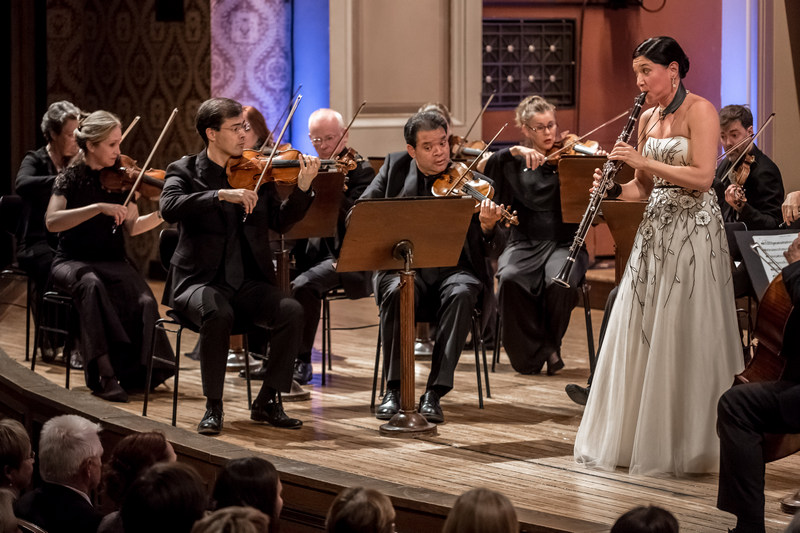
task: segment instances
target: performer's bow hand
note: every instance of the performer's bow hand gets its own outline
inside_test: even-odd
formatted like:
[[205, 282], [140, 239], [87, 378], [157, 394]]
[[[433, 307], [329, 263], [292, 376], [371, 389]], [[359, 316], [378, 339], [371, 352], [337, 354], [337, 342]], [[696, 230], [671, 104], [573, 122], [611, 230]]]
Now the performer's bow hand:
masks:
[[795, 221], [800, 217], [800, 191], [794, 191], [787, 194], [786, 198], [782, 205], [782, 212], [784, 221], [787, 226], [791, 225]]
[[790, 265], [800, 259], [800, 234], [790, 245], [788, 249], [784, 252], [784, 256], [787, 260]]
[[242, 205], [246, 214], [250, 214], [254, 208], [258, 200], [258, 196], [254, 191], [247, 189], [222, 189], [218, 191], [218, 200]]

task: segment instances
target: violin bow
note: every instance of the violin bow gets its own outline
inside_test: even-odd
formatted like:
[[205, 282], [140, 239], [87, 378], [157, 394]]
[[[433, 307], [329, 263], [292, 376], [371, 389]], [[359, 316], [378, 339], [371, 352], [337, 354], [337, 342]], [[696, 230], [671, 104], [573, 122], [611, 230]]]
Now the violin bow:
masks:
[[174, 120], [178, 112], [178, 107], [174, 108], [153, 147], [145, 163], [141, 168], [140, 172], [125, 201], [122, 205], [126, 207], [133, 197], [135, 192], [139, 185], [145, 172], [149, 165], [156, 151], [168, 129]]
[[487, 101], [482, 108], [475, 118], [471, 125], [465, 134], [462, 138], [460, 143], [457, 146], [458, 149], [455, 152], [457, 155], [461, 149], [468, 138], [469, 135], [490, 104], [495, 96], [496, 92], [492, 92]]
[[[302, 98], [302, 95], [298, 94], [292, 106], [288, 117], [285, 122], [278, 138], [273, 146], [267, 161], [254, 187], [254, 191], [257, 193], [268, 168], [270, 167], [278, 147], [297, 108]], [[243, 223], [247, 218], [247, 213], [245, 213], [243, 217]]]
[[[273, 129], [269, 130], [270, 134], [259, 149], [259, 152], [263, 154], [264, 153], [264, 149], [268, 146], [269, 138], [276, 129], [283, 119], [287, 112], [291, 109], [292, 105], [299, 93], [302, 87], [302, 84], [299, 84], [296, 90], [294, 91], [289, 100], [290, 103], [286, 107], [277, 121]], [[278, 144], [277, 142], [274, 144]]]
[[[342, 141], [349, 130], [353, 124], [355, 120], [367, 103], [365, 99], [360, 106], [353, 116], [351, 120], [347, 126], [342, 133], [336, 144], [334, 146], [334, 151]], [[331, 154], [331, 159], [335, 159], [336, 153]]]
[[[724, 182], [726, 179], [730, 182], [730, 177], [736, 167], [750, 150], [757, 139], [774, 118], [776, 112], [772, 112], [766, 120], [762, 124], [754, 135], [750, 136], [749, 142], [746, 147], [737, 158], [725, 174], [720, 180]], [[736, 146], [740, 146], [738, 142]]]
[[125, 131], [122, 135], [120, 140], [120, 144], [123, 142], [132, 129], [133, 129], [140, 119], [140, 115], [137, 115], [128, 126]]
[[582, 136], [575, 141], [569, 144], [566, 143], [562, 148], [545, 157], [545, 161], [549, 161], [556, 157], [564, 151], [569, 149], [579, 143], [593, 133], [618, 120], [623, 117], [630, 115], [630, 110], [627, 110], [598, 126]]
[[463, 179], [472, 169], [480, 160], [484, 153], [488, 150], [491, 145], [497, 138], [503, 130], [507, 127], [508, 123], [506, 122], [496, 133], [493, 138], [489, 141], [483, 149], [475, 158], [472, 162], [467, 168], [459, 177], [454, 183], [454, 185], [447, 191], [446, 195], [450, 195], [455, 188], [460, 184]]

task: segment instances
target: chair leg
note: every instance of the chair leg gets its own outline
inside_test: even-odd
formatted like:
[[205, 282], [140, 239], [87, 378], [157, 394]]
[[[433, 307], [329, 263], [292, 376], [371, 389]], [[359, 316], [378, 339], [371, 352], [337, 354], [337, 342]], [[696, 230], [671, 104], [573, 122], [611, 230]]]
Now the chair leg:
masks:
[[174, 376], [173, 393], [173, 399], [172, 422], [173, 427], [176, 426], [178, 398], [180, 363], [180, 350], [183, 327], [181, 326], [176, 334], [176, 344]]
[[482, 340], [479, 329], [479, 319], [473, 314], [473, 329], [472, 333], [473, 337], [473, 345], [475, 353], [475, 362], [477, 381], [479, 404], [480, 409], [484, 409], [483, 401], [482, 382], [479, 353], [479, 344]]
[[154, 333], [151, 342], [150, 352], [147, 360], [147, 364], [145, 385], [143, 405], [142, 416], [147, 417], [147, 410], [152, 379], [152, 374], [154, 354], [155, 344], [155, 339], [162, 323], [162, 319], [158, 319], [154, 325]]
[[590, 287], [585, 281], [582, 285], [582, 289], [584, 308], [586, 327], [588, 353], [590, 368], [593, 373], [596, 363], [596, 355], [594, 343], [589, 293]]
[[244, 333], [243, 338], [243, 342], [245, 354], [245, 375], [246, 379], [247, 399], [247, 405], [249, 411], [252, 407], [252, 395], [251, 380], [249, 358], [249, 346], [248, 335]]
[[32, 291], [32, 280], [31, 276], [27, 276], [26, 310], [26, 331], [25, 354], [25, 360], [26, 362], [30, 360], [30, 333], [31, 313]]
[[491, 398], [489, 375], [487, 360], [486, 348], [485, 343], [481, 336], [481, 348], [483, 365], [485, 381], [486, 391], [486, 397]]
[[328, 349], [327, 360], [327, 369], [332, 371], [332, 351], [331, 322], [330, 303], [328, 299], [325, 302], [327, 309], [327, 345]]
[[326, 361], [329, 357], [330, 346], [329, 329], [330, 325], [328, 319], [329, 312], [330, 312], [328, 299], [327, 298], [327, 294], [324, 294], [322, 300], [322, 337], [321, 382], [322, 386], [326, 385]]
[[41, 335], [40, 331], [41, 319], [42, 321], [43, 308], [45, 304], [44, 300], [42, 300], [37, 307], [35, 324], [36, 324], [34, 335], [34, 342], [33, 351], [31, 357], [31, 371], [35, 371], [36, 358], [36, 354], [39, 347], [39, 339]]
[[496, 364], [499, 363], [500, 357], [500, 349], [502, 334], [502, 326], [501, 315], [499, 309], [496, 315], [495, 332], [495, 344], [493, 352], [492, 363], [492, 368], [491, 370], [494, 374], [495, 370]]
[[[376, 353], [373, 377], [373, 382], [370, 409], [374, 410], [376, 400], [376, 396], [378, 376], [380, 362], [380, 358], [382, 343], [380, 326], [379, 325], [376, 347]], [[383, 376], [381, 379], [381, 396], [383, 393]]]

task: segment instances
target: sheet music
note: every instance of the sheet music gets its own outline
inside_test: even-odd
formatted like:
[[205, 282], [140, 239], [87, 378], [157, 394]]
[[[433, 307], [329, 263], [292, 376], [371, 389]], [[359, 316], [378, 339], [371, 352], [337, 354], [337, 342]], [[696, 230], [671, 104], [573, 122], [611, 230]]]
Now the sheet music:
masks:
[[797, 233], [785, 233], [787, 234], [765, 235], [753, 235], [752, 238], [754, 243], [753, 247], [754, 251], [758, 254], [767, 277], [771, 281], [779, 274], [782, 268], [786, 267], [788, 263], [783, 254], [797, 237]]

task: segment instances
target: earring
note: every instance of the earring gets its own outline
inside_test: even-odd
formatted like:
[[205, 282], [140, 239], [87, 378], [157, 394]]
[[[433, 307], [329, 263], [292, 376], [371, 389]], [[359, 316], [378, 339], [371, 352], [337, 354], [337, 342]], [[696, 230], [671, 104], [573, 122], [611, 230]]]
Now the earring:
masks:
[[676, 83], [676, 79], [674, 78], [672, 78], [672, 88], [676, 88], [677, 84]]

